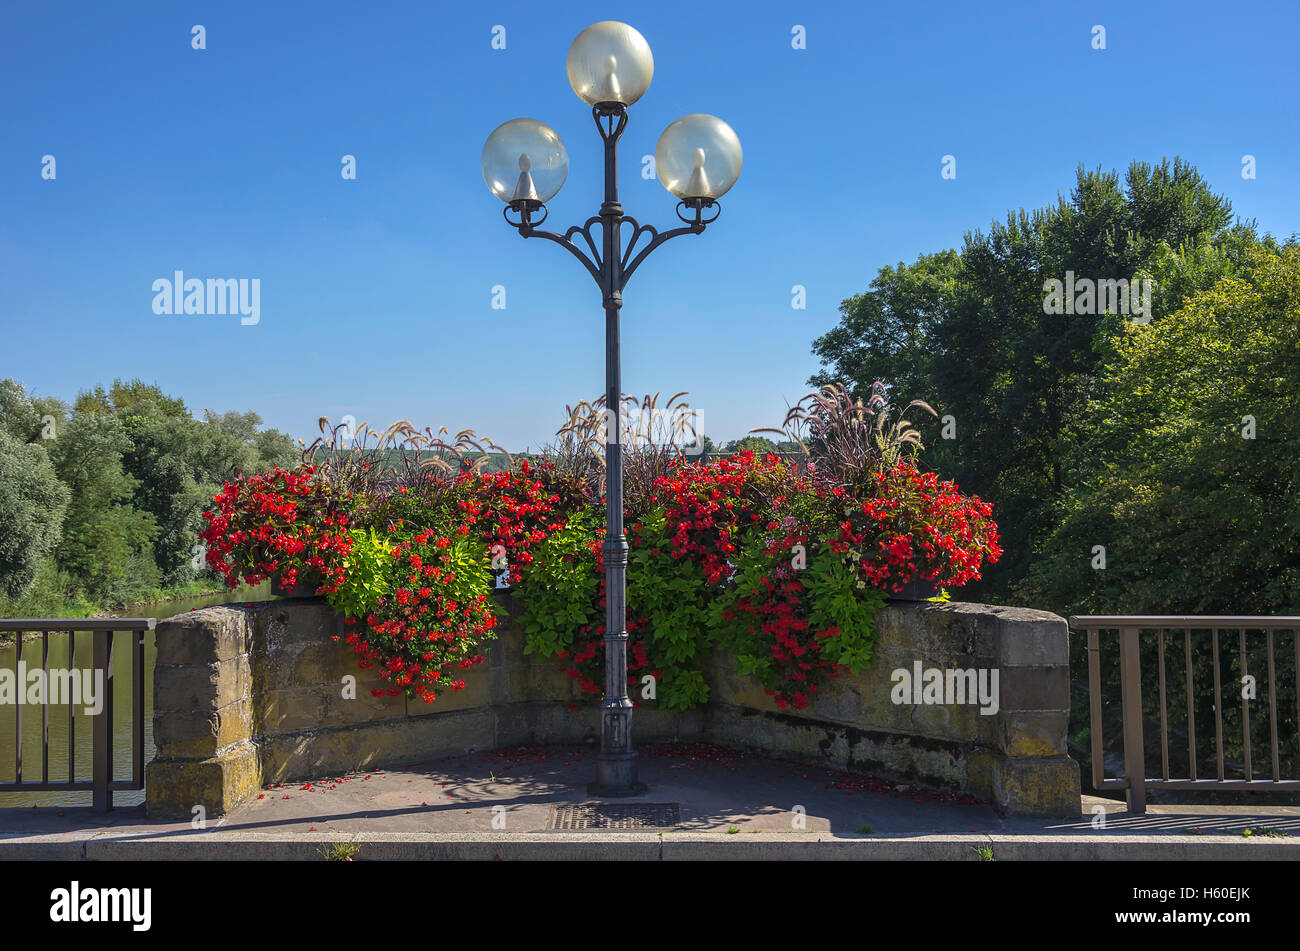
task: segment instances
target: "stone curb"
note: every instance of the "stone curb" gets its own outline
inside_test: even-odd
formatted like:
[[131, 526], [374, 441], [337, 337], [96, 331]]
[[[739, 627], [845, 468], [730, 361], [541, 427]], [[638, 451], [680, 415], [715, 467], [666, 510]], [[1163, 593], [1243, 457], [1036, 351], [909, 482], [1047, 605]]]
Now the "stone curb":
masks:
[[322, 849], [339, 842], [360, 845], [357, 861], [539, 860], [694, 861], [789, 861], [812, 860], [891, 861], [980, 861], [978, 849], [991, 845], [997, 861], [1275, 861], [1300, 859], [1300, 837], [1286, 840], [1245, 840], [1239, 836], [1095, 836], [991, 835], [887, 837], [829, 837], [824, 834], [743, 833], [733, 836], [715, 833], [598, 833], [564, 832], [421, 834], [401, 833], [321, 834], [196, 832], [187, 834], [140, 837], [93, 836], [78, 840], [63, 836], [0, 840], [0, 862], [29, 860], [154, 861], [322, 861]]

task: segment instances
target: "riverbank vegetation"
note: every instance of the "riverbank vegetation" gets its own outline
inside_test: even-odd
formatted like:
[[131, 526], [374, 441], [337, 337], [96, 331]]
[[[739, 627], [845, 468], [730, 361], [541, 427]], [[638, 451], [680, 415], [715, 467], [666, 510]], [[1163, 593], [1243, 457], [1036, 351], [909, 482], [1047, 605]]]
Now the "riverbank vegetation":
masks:
[[130, 603], [179, 598], [222, 588], [220, 582], [204, 563], [202, 548], [195, 543], [202, 512], [224, 481], [238, 472], [255, 472], [298, 462], [301, 451], [287, 434], [263, 428], [256, 412], [205, 412], [197, 419], [182, 401], [138, 380], [83, 391], [71, 406], [56, 399], [31, 395], [22, 382], [0, 379], [0, 616], [43, 617], [86, 616]]

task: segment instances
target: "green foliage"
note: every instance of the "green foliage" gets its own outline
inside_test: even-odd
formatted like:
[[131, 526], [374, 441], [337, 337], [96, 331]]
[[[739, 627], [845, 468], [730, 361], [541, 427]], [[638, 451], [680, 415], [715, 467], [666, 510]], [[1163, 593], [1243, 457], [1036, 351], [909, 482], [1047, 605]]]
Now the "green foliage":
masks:
[[327, 601], [338, 614], [346, 618], [364, 618], [374, 610], [380, 598], [392, 593], [393, 560], [390, 555], [393, 546], [372, 528], [368, 530], [353, 529], [348, 533], [352, 541], [351, 551], [344, 558], [345, 581], [337, 590], [327, 595]]
[[158, 528], [151, 553], [167, 585], [183, 585], [200, 577], [210, 577], [205, 567], [193, 567], [193, 540], [203, 524], [201, 514], [223, 482], [238, 472], [266, 472], [278, 465], [289, 468], [297, 459], [288, 436], [273, 430], [257, 431], [262, 419], [255, 413], [206, 414], [206, 422], [157, 410], [157, 403], [138, 400], [131, 404], [130, 415], [119, 416], [132, 443], [123, 455], [123, 466], [137, 484], [132, 497], [134, 506], [151, 516]]
[[140, 571], [146, 572], [145, 586], [157, 586], [158, 572], [148, 554], [157, 529], [153, 518], [130, 504], [138, 482], [125, 471], [121, 460], [132, 444], [121, 419], [111, 415], [76, 415], [62, 428], [57, 438], [51, 441], [50, 454], [59, 477], [69, 490], [70, 496], [61, 542], [56, 557], [60, 568], [76, 579], [78, 590], [94, 603], [122, 603], [131, 593], [134, 578]]
[[758, 454], [778, 451], [778, 445], [772, 440], [762, 436], [748, 435], [742, 438], [729, 441], [723, 451], [727, 453], [734, 453], [746, 450], [750, 450]]
[[521, 620], [526, 636], [525, 653], [550, 658], [572, 650], [576, 632], [582, 627], [597, 622], [599, 609], [598, 599], [601, 577], [600, 563], [592, 556], [591, 547], [598, 535], [595, 516], [580, 512], [562, 529], [549, 535], [534, 551], [535, 560], [526, 573], [520, 588], [523, 595]]
[[1067, 273], [1095, 280], [1154, 276], [1153, 327], [1179, 306], [1178, 295], [1209, 286], [1240, 264], [1254, 238], [1251, 224], [1230, 227], [1230, 203], [1212, 193], [1195, 169], [1179, 160], [1154, 166], [1135, 162], [1125, 175], [1079, 169], [1071, 196], [1041, 210], [1013, 212], [985, 232], [968, 233], [961, 251], [945, 251], [879, 271], [868, 292], [842, 303], [840, 324], [812, 344], [826, 369], [811, 380], [819, 385], [842, 380], [866, 400], [873, 381], [884, 380], [891, 391], [923, 398], [955, 421], [955, 438], [938, 438], [942, 421], [922, 420], [926, 464], [998, 507], [1006, 554], [971, 594], [1002, 601], [1026, 574], [1057, 520], [1056, 504], [1073, 483], [1072, 461], [1091, 438], [1090, 402], [1100, 393], [1102, 370], [1130, 322], [1117, 314], [1045, 314], [1044, 281]]
[[454, 575], [453, 579], [444, 583], [443, 590], [447, 597], [459, 603], [468, 603], [481, 596], [491, 595], [493, 574], [490, 569], [490, 558], [486, 547], [478, 540], [453, 534], [447, 552], [449, 556], [449, 566]]
[[0, 379], [0, 432], [6, 433], [22, 443], [30, 443], [52, 438], [57, 434], [57, 429], [67, 416], [67, 407], [57, 399], [31, 397], [22, 385], [13, 379]]
[[58, 569], [53, 557], [45, 557], [37, 565], [35, 575], [29, 586], [15, 598], [0, 594], [0, 617], [33, 618], [82, 618], [94, 615], [99, 606], [70, 594], [74, 587], [72, 578]]
[[[27, 552], [13, 575], [0, 566], [0, 589], [15, 597], [18, 591], [5, 580], [21, 576], [30, 585], [44, 556], [54, 559], [44, 581], [65, 586], [60, 599], [45, 591], [35, 602], [116, 606], [148, 596], [216, 584], [214, 577], [196, 557], [195, 536], [202, 524], [201, 513], [223, 481], [237, 471], [258, 471], [296, 462], [300, 456], [287, 434], [259, 428], [262, 420], [254, 413], [206, 413], [203, 421], [192, 418], [181, 400], [167, 396], [156, 385], [118, 380], [107, 390], [99, 386], [78, 396], [73, 411], [56, 399], [30, 397], [17, 381], [0, 379], [0, 432], [26, 448], [0, 451], [0, 499], [24, 497], [39, 510], [6, 525], [0, 511], [0, 535]], [[30, 493], [51, 465], [59, 488], [39, 502]]]
[[25, 443], [0, 430], [0, 594], [14, 599], [24, 593], [36, 579], [39, 567], [52, 553], [60, 538], [69, 496], [68, 488], [60, 483], [44, 446]]
[[[862, 584], [854, 562], [822, 541], [811, 541], [807, 547], [807, 567], [797, 573], [804, 590], [799, 602], [810, 627], [815, 630], [838, 629], [838, 636], [821, 639], [821, 658], [832, 664], [842, 664], [854, 673], [867, 669], [873, 660], [875, 640], [875, 615], [888, 599], [883, 591]], [[736, 658], [738, 673], [754, 677], [770, 690], [778, 687], [778, 670], [771, 653], [768, 638], [751, 629], [753, 620], [735, 609], [744, 598], [753, 601], [764, 599], [767, 579], [792, 572], [788, 552], [768, 553], [761, 535], [747, 540], [731, 584], [710, 606], [709, 623]]]
[[839, 629], [839, 636], [825, 639], [821, 654], [833, 663], [845, 666], [853, 673], [861, 672], [869, 666], [874, 656], [875, 634], [875, 614], [886, 603], [887, 595], [881, 590], [863, 585], [853, 562], [832, 551], [826, 544], [817, 544], [811, 548], [808, 569], [802, 579], [806, 589], [809, 625], [818, 630]]
[[659, 664], [656, 698], [659, 705], [671, 710], [686, 710], [707, 701], [709, 690], [702, 673], [703, 655], [712, 643], [711, 604], [718, 594], [702, 581], [698, 566], [689, 559], [675, 559], [669, 556], [670, 542], [662, 508], [651, 511], [642, 521], [637, 544], [629, 553], [627, 596], [636, 616], [645, 618], [645, 623], [638, 633], [646, 640], [647, 654]]
[[182, 400], [166, 396], [157, 385], [147, 384], [137, 379], [126, 383], [116, 378], [107, 392], [101, 385], [79, 394], [74, 404], [74, 411], [80, 415], [150, 415], [157, 414], [180, 418], [189, 418], [189, 413]]
[[[1161, 323], [1133, 329], [1116, 343], [1116, 362], [1103, 376], [1103, 398], [1090, 405], [1091, 439], [1069, 456], [1075, 482], [1057, 509], [1058, 523], [1020, 591], [1026, 598], [1047, 599], [1064, 613], [1291, 614], [1300, 612], [1300, 425], [1295, 412], [1300, 379], [1300, 246], [1292, 244], [1274, 254], [1263, 247], [1252, 251], [1239, 275], [1223, 277]], [[1092, 546], [1106, 546], [1106, 569], [1091, 568]]]

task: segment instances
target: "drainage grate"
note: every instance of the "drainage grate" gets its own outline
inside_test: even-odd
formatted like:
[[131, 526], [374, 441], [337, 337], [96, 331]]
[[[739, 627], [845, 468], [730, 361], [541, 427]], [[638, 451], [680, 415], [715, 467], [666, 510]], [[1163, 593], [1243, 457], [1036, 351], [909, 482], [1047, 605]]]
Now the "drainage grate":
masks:
[[553, 830], [598, 830], [664, 828], [675, 826], [681, 821], [679, 803], [617, 803], [595, 802], [552, 807], [549, 828]]

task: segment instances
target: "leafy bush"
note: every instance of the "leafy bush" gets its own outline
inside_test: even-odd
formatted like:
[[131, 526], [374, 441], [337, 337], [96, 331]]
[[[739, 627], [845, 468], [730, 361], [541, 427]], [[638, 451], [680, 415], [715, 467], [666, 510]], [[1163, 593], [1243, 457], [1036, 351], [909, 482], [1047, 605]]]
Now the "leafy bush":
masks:
[[344, 563], [353, 540], [347, 531], [351, 498], [332, 494], [321, 482], [312, 480], [316, 468], [307, 465], [291, 472], [276, 468], [274, 472], [244, 477], [226, 483], [214, 499], [217, 507], [202, 515], [209, 525], [199, 535], [207, 546], [206, 563], [225, 577], [228, 587], [235, 588], [241, 581], [254, 586], [274, 576], [284, 592], [294, 588], [300, 572], [317, 581], [317, 593], [335, 592], [347, 578]]
[[920, 473], [912, 462], [897, 462], [891, 469], [874, 474], [875, 487], [870, 497], [851, 503], [835, 543], [836, 551], [848, 551], [858, 563], [864, 583], [893, 592], [902, 591], [911, 581], [922, 580], [941, 586], [960, 586], [979, 578], [983, 564], [996, 562], [1002, 554], [996, 526], [990, 519], [992, 507], [975, 496], [962, 497], [953, 482], [940, 482], [934, 473]]
[[599, 603], [603, 581], [599, 556], [599, 538], [595, 517], [580, 512], [562, 528], [550, 534], [534, 551], [534, 561], [529, 571], [522, 606], [521, 622], [526, 635], [525, 653], [567, 658], [577, 631], [591, 628], [602, 611]]
[[[842, 468], [816, 465], [826, 438], [813, 445], [814, 463], [802, 471], [770, 454], [758, 459], [751, 450], [701, 464], [644, 443], [638, 480], [628, 486], [628, 681], [633, 698], [644, 675], [653, 676], [655, 690], [640, 695], [668, 709], [687, 710], [709, 699], [703, 660], [711, 649], [724, 644], [782, 707], [803, 708], [828, 679], [869, 665], [874, 649], [874, 617], [887, 595], [915, 577], [956, 586], [978, 577], [982, 564], [1001, 555], [989, 507], [897, 458], [903, 447], [917, 444], [898, 423], [886, 430], [881, 407], [873, 422], [877, 455], [846, 487]], [[489, 598], [493, 577], [505, 570], [522, 609], [527, 653], [563, 659], [587, 695], [600, 696], [603, 687], [606, 596], [602, 557], [604, 526], [576, 446], [573, 455], [521, 460], [508, 472], [417, 472], [382, 492], [348, 490], [366, 483], [365, 463], [346, 462], [321, 470], [309, 465], [228, 483], [208, 518], [209, 563], [232, 579], [257, 580], [314, 568], [324, 575], [319, 590], [345, 618], [347, 642], [399, 692], [431, 702], [443, 691], [465, 686], [456, 672], [481, 663], [497, 622]], [[585, 440], [586, 427], [571, 420], [567, 437]]]
[[0, 595], [16, 598], [29, 588], [36, 578], [39, 565], [53, 552], [60, 538], [63, 520], [69, 497], [69, 491], [58, 479], [44, 448], [40, 445], [23, 443], [0, 430]]
[[869, 666], [874, 652], [874, 615], [887, 599], [883, 591], [864, 587], [853, 564], [824, 539], [810, 535], [807, 524], [789, 515], [765, 525], [766, 533], [751, 539], [725, 597], [714, 604], [714, 618], [723, 643], [735, 653], [739, 673], [756, 677], [779, 706], [803, 709], [825, 681], [845, 671], [857, 672]]
[[350, 540], [349, 550], [342, 560], [343, 582], [330, 597], [331, 606], [343, 617], [364, 618], [377, 608], [380, 599], [391, 592], [391, 554], [394, 547], [372, 528], [368, 530], [353, 529], [348, 532]]
[[373, 610], [363, 619], [348, 618], [346, 640], [363, 659], [363, 668], [377, 661], [379, 676], [394, 683], [387, 693], [396, 697], [404, 692], [430, 703], [444, 690], [461, 690], [466, 684], [455, 673], [483, 662], [485, 646], [493, 637], [496, 618], [488, 598], [488, 560], [483, 547], [469, 540], [421, 533], [396, 545], [390, 554], [392, 595], [380, 595]]

